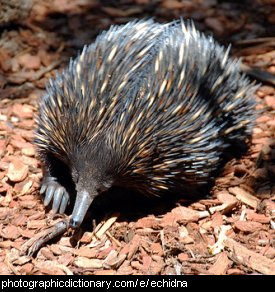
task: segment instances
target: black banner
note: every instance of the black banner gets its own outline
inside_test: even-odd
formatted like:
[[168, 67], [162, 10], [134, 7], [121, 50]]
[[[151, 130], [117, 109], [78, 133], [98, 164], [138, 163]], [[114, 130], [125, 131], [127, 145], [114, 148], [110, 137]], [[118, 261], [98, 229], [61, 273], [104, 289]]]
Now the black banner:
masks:
[[259, 277], [253, 276], [200, 276], [200, 278], [193, 276], [0, 276], [0, 286], [1, 290], [16, 289], [16, 288], [29, 290], [40, 289], [40, 291], [47, 290], [53, 288], [82, 288], [80, 289], [102, 288], [106, 290], [118, 288], [178, 288], [195, 289], [193, 288], [213, 289], [217, 288], [222, 289], [234, 289], [239, 285], [238, 281], [245, 285], [246, 289], [251, 288], [255, 289], [261, 287], [264, 279], [266, 280], [266, 276]]

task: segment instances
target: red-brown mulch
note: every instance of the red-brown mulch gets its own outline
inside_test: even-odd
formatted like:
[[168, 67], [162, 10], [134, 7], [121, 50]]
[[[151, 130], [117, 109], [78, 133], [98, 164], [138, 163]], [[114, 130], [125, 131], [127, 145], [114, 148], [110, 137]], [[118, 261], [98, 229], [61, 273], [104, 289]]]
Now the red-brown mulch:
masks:
[[[247, 3], [238, 3], [227, 1], [182, 1], [172, 0], [154, 1], [142, 0], [122, 1], [101, 1], [59, 0], [49, 1], [33, 0], [33, 5], [26, 8], [26, 15], [16, 18], [16, 13], [4, 21], [0, 12], [0, 25], [2, 29], [0, 40], [0, 274], [94, 274], [98, 275], [135, 274], [214, 274], [218, 275], [253, 274], [275, 274], [275, 248], [274, 244], [275, 226], [275, 94], [274, 85], [275, 61], [274, 40], [272, 26], [275, 22], [271, 1], [255, 1], [247, 10]], [[257, 107], [264, 110], [254, 127], [250, 150], [242, 158], [229, 161], [217, 179], [210, 198], [202, 199], [188, 205], [182, 201], [176, 202], [159, 213], [147, 209], [147, 214], [137, 212], [131, 216], [122, 212], [110, 213], [107, 209], [103, 220], [97, 221], [94, 230], [92, 221], [83, 229], [74, 232], [70, 229], [62, 236], [50, 241], [33, 256], [29, 256], [26, 247], [30, 239], [35, 239], [61, 219], [45, 210], [38, 193], [41, 176], [41, 166], [32, 143], [35, 116], [37, 112], [36, 99], [44, 93], [47, 80], [68, 63], [69, 58], [76, 55], [83, 45], [92, 41], [98, 33], [113, 24], [124, 23], [132, 19], [153, 16], [159, 21], [167, 22], [178, 17], [193, 18], [197, 27], [207, 33], [211, 32], [224, 44], [233, 43], [233, 54], [242, 58], [247, 70], [263, 83], [256, 93], [259, 103]]]

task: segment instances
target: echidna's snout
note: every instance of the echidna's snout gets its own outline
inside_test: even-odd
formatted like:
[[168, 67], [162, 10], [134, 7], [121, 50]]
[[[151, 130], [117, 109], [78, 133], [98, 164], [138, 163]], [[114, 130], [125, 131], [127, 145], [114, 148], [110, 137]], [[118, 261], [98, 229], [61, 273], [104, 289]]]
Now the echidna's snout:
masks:
[[79, 227], [82, 223], [85, 216], [93, 200], [93, 196], [86, 191], [87, 190], [83, 190], [79, 192], [78, 191], [77, 195], [73, 211], [71, 216], [70, 223], [70, 227], [74, 228], [74, 229]]
[[[78, 228], [82, 223], [87, 212], [95, 197], [107, 190], [111, 187], [113, 181], [110, 177], [106, 175], [105, 163], [111, 161], [107, 154], [102, 154], [103, 148], [102, 146], [101, 149], [96, 148], [96, 155], [92, 154], [87, 158], [78, 157], [76, 166], [72, 170], [72, 178], [75, 185], [76, 194], [76, 198], [73, 210], [70, 221], [70, 227], [74, 228]], [[105, 160], [99, 160], [98, 157], [103, 157], [101, 156], [105, 155]], [[91, 149], [95, 149], [94, 147]]]

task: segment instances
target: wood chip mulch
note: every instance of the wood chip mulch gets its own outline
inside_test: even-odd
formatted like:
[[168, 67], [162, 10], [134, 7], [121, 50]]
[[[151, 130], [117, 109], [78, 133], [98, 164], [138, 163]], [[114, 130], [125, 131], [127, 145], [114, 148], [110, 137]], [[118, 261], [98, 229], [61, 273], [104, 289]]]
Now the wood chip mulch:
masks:
[[[275, 274], [275, 92], [274, 85], [275, 63], [274, 37], [275, 11], [271, 1], [219, 1], [215, 0], [191, 1], [164, 0], [160, 1], [138, 0], [127, 1], [65, 0], [28, 0], [22, 7], [12, 6], [12, 1], [2, 1], [0, 5], [6, 5], [5, 13], [0, 12], [0, 232], [0, 274], [51, 274], [140, 275], [162, 274], [167, 275], [210, 274], [214, 275]], [[232, 43], [232, 52], [235, 56], [242, 57], [244, 68], [252, 79], [262, 83], [256, 94], [258, 106], [262, 111], [254, 128], [250, 149], [242, 158], [230, 160], [216, 180], [211, 197], [187, 204], [183, 201], [176, 202], [162, 212], [137, 212], [131, 216], [122, 211], [112, 212], [105, 210], [105, 215], [98, 221], [88, 222], [86, 227], [76, 231], [69, 230], [61, 236], [54, 238], [30, 256], [29, 247], [54, 225], [63, 220], [62, 216], [54, 216], [44, 208], [39, 195], [39, 186], [42, 175], [41, 166], [32, 143], [38, 98], [45, 93], [45, 87], [49, 78], [54, 76], [56, 71], [65, 67], [70, 57], [74, 57], [84, 44], [91, 43], [98, 33], [113, 24], [124, 23], [135, 18], [152, 17], [163, 23], [179, 17], [193, 18], [197, 27], [207, 33], [212, 33], [224, 45]]]

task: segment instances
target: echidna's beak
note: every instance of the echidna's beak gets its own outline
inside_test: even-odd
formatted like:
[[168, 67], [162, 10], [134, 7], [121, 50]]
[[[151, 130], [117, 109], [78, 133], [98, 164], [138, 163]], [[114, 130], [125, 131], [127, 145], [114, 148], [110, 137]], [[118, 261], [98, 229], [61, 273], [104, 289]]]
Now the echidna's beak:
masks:
[[78, 192], [77, 195], [73, 211], [71, 216], [70, 223], [70, 227], [74, 228], [78, 228], [81, 224], [87, 212], [87, 211], [91, 204], [93, 200], [93, 197], [86, 191], [80, 191], [82, 192]]

